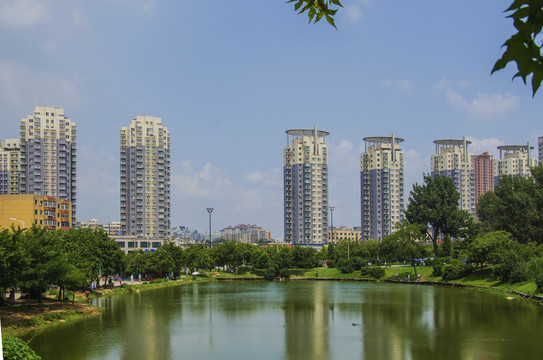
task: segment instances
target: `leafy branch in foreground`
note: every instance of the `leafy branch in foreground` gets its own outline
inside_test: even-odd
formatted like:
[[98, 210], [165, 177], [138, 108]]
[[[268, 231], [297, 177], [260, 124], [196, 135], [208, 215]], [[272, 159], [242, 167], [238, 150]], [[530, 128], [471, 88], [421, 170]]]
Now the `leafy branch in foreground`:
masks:
[[[514, 12], [507, 17], [514, 20], [514, 25], [518, 32], [506, 41], [503, 46], [507, 48], [500, 59], [496, 62], [492, 70], [493, 73], [506, 67], [509, 62], [513, 61], [517, 63], [518, 72], [512, 78], [521, 77], [526, 85], [526, 78], [532, 73], [532, 88], [534, 97], [543, 80], [543, 63], [542, 48], [543, 42], [538, 37], [542, 31], [543, 25], [543, 8], [541, 0], [515, 0], [505, 12]], [[540, 46], [536, 42], [541, 41]]]
[[298, 14], [306, 12], [308, 13], [309, 23], [313, 22], [315, 23], [319, 21], [324, 17], [325, 17], [328, 23], [337, 28], [334, 22], [334, 16], [338, 9], [333, 9], [330, 7], [334, 5], [339, 7], [343, 7], [339, 0], [288, 0], [287, 3], [295, 2], [294, 8], [296, 12], [299, 10]]

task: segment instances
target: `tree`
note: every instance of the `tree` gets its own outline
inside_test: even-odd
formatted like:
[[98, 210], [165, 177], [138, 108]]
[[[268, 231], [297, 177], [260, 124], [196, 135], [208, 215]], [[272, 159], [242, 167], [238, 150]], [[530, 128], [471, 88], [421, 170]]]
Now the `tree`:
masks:
[[394, 247], [396, 257], [400, 259], [405, 259], [411, 261], [415, 274], [417, 274], [415, 259], [420, 257], [421, 253], [421, 247], [419, 241], [425, 237], [426, 228], [418, 223], [411, 224], [405, 220], [402, 222], [396, 224], [396, 232], [387, 236], [383, 241], [383, 244], [389, 242], [396, 245]]
[[337, 28], [334, 22], [334, 16], [338, 10], [330, 8], [334, 5], [338, 7], [343, 7], [339, 0], [290, 0], [286, 2], [289, 3], [295, 2], [294, 9], [300, 14], [306, 12], [308, 13], [309, 23], [314, 22], [319, 22], [324, 16], [328, 23], [333, 26], [337, 29]]
[[508, 39], [503, 45], [506, 49], [501, 58], [495, 64], [492, 70], [493, 73], [506, 67], [509, 62], [516, 62], [518, 71], [513, 78], [520, 77], [526, 85], [526, 78], [531, 74], [533, 97], [539, 88], [543, 79], [543, 66], [542, 45], [538, 45], [537, 41], [541, 42], [540, 36], [543, 26], [543, 8], [541, 0], [515, 0], [506, 11], [512, 13], [507, 17], [512, 19], [517, 32]]
[[526, 179], [519, 176], [505, 176], [499, 179], [498, 185], [495, 188], [494, 192], [490, 192], [483, 195], [478, 203], [477, 209], [478, 215], [483, 227], [487, 231], [492, 231], [503, 230], [511, 233], [513, 238], [521, 243], [526, 243], [534, 241], [542, 245], [543, 241], [543, 164], [531, 169], [532, 177]]
[[423, 186], [417, 183], [413, 185], [413, 189], [410, 194], [409, 203], [405, 215], [410, 224], [419, 224], [425, 227], [427, 235], [432, 240], [435, 257], [438, 257], [438, 250], [437, 241], [441, 235], [447, 235], [454, 237], [458, 235], [462, 229], [470, 225], [473, 221], [470, 214], [463, 210], [458, 210], [458, 203], [460, 196], [451, 179], [447, 177], [436, 174], [433, 178], [430, 176], [425, 176]]
[[[513, 19], [517, 32], [508, 39], [503, 45], [506, 49], [502, 56], [495, 64], [491, 73], [498, 71], [506, 67], [509, 62], [516, 62], [518, 71], [513, 78], [520, 77], [526, 85], [526, 79], [531, 73], [532, 77], [532, 88], [534, 97], [543, 79], [543, 65], [542, 46], [536, 42], [541, 40], [539, 37], [542, 32], [543, 24], [543, 8], [540, 0], [515, 0], [505, 12], [513, 12], [507, 17]], [[329, 24], [337, 29], [333, 19], [339, 8], [344, 6], [337, 0], [290, 0], [286, 3], [296, 2], [294, 8], [299, 14], [307, 12], [309, 19], [309, 23], [313, 22], [315, 23], [325, 17]]]

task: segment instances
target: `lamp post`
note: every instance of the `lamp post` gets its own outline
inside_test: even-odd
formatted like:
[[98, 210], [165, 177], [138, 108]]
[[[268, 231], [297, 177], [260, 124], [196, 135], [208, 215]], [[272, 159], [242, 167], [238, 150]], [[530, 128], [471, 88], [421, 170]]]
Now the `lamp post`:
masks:
[[13, 218], [9, 218], [9, 220], [16, 221], [22, 223], [22, 228], [23, 230], [26, 226], [26, 225], [24, 221]]
[[335, 209], [335, 207], [331, 206], [329, 207], [330, 211], [331, 223], [330, 230], [331, 228], [330, 238], [330, 242], [334, 241], [333, 240], [333, 212]]
[[214, 209], [212, 208], [208, 208], [206, 209], [209, 214], [209, 248], [211, 248], [211, 242], [212, 244], [211, 235], [211, 215]]

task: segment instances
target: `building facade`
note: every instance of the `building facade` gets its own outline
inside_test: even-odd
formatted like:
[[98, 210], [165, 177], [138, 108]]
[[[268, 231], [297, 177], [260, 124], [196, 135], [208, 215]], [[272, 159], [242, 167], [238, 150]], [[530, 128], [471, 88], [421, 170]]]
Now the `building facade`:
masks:
[[494, 162], [494, 167], [495, 183], [497, 184], [501, 176], [519, 176], [525, 178], [531, 176], [531, 172], [530, 167], [537, 166], [537, 159], [530, 156], [533, 146], [528, 145], [509, 145], [499, 146], [498, 149], [500, 152], [500, 158]]
[[16, 227], [29, 228], [33, 225], [44, 227], [49, 230], [66, 230], [72, 227], [73, 222], [72, 213], [72, 205], [68, 200], [60, 199], [48, 196], [29, 194], [23, 194], [19, 195], [0, 195], [0, 228], [5, 228], [9, 229], [12, 225]]
[[403, 221], [404, 217], [404, 154], [398, 145], [405, 140], [393, 136], [389, 137], [367, 137], [363, 139], [365, 143], [365, 149], [360, 158], [361, 200], [361, 232], [362, 240], [375, 239], [380, 239], [394, 232], [396, 223]]
[[284, 148], [283, 154], [284, 164], [284, 225], [285, 241], [294, 244], [324, 243], [328, 240], [328, 149], [324, 139], [330, 132], [315, 129], [297, 129], [287, 130], [287, 144]]
[[77, 140], [75, 123], [65, 116], [63, 108], [36, 106], [32, 115], [20, 120], [20, 169], [19, 194], [34, 194], [54, 197], [58, 199], [68, 200], [72, 205], [73, 218], [76, 219], [76, 140]]
[[331, 237], [330, 242], [335, 243], [336, 243], [342, 240], [356, 240], [358, 241], [362, 239], [361, 229], [356, 229], [343, 226], [339, 226], [341, 227], [334, 227], [331, 231]]
[[[475, 190], [475, 206], [476, 208], [480, 197], [486, 193], [494, 190], [494, 163], [493, 156], [487, 152], [481, 154], [473, 156], [474, 162], [474, 168]], [[477, 219], [477, 216], [474, 217]]]
[[170, 231], [170, 135], [168, 129], [163, 126], [160, 118], [151, 116], [138, 116], [126, 127], [122, 127], [120, 134], [120, 200], [121, 230], [125, 235], [138, 236], [144, 235], [148, 238], [168, 238]]
[[459, 209], [468, 211], [475, 217], [475, 176], [473, 155], [468, 152], [468, 145], [472, 143], [464, 138], [462, 139], [455, 139], [435, 140], [436, 148], [436, 153], [431, 156], [431, 177], [437, 174], [451, 178], [457, 190], [460, 194], [459, 205]]
[[20, 139], [7, 139], [3, 142], [0, 141], [0, 195], [18, 194], [20, 185], [19, 181], [20, 177]]
[[227, 240], [232, 240], [245, 243], [256, 243], [260, 240], [271, 241], [271, 232], [255, 225], [250, 225], [241, 224], [234, 226], [229, 226], [219, 231], [219, 238]]

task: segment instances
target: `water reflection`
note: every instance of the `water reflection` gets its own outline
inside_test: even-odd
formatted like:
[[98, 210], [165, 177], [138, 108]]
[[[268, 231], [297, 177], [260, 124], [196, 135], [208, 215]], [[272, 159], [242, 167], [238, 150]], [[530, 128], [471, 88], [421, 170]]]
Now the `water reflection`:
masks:
[[329, 342], [328, 331], [330, 318], [333, 312], [329, 306], [328, 286], [322, 282], [312, 282], [308, 283], [300, 283], [299, 286], [287, 286], [284, 307], [285, 329], [285, 358], [290, 360], [305, 359], [326, 359], [330, 358], [329, 349]]
[[439, 287], [347, 282], [291, 281], [278, 283], [260, 282], [235, 282], [200, 284], [152, 290], [130, 295], [96, 300], [107, 309], [101, 316], [48, 329], [35, 338], [30, 344], [45, 359], [279, 359], [295, 360], [304, 359], [488, 359], [539, 358], [543, 350], [543, 308], [519, 301], [508, 301], [497, 295], [473, 291]]

